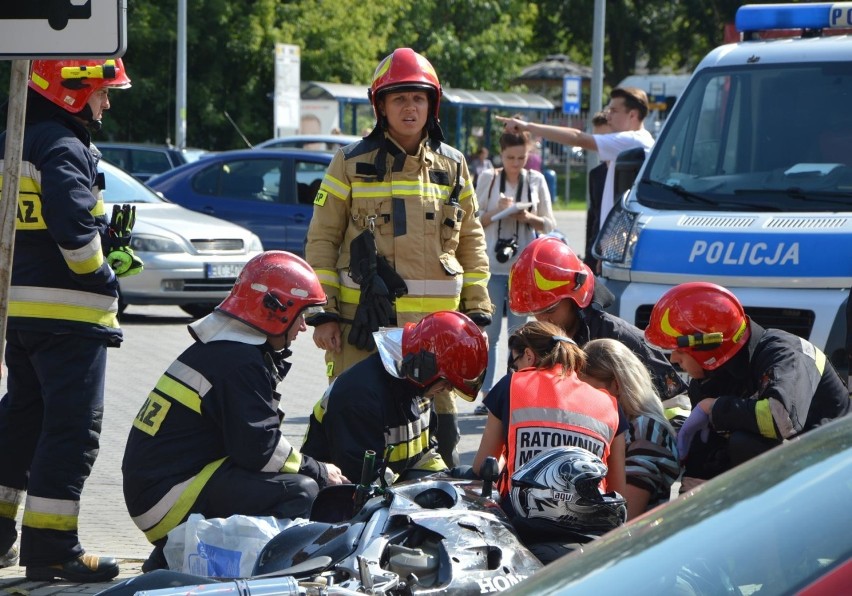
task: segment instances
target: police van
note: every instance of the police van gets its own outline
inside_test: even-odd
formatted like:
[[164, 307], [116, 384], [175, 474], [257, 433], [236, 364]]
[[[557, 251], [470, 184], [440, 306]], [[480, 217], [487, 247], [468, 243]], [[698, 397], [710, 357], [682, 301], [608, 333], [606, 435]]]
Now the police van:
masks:
[[601, 279], [618, 298], [610, 310], [644, 329], [654, 304], [667, 289], [682, 282], [701, 280], [721, 284], [735, 293], [751, 317], [762, 326], [787, 330], [807, 339], [823, 350], [839, 370], [847, 371], [845, 304], [852, 284], [852, 2], [836, 4], [748, 5], [739, 8], [735, 22], [743, 41], [716, 48], [701, 61], [646, 158], [642, 150], [623, 153], [616, 162], [616, 207], [609, 215], [595, 243], [594, 252], [602, 261]]

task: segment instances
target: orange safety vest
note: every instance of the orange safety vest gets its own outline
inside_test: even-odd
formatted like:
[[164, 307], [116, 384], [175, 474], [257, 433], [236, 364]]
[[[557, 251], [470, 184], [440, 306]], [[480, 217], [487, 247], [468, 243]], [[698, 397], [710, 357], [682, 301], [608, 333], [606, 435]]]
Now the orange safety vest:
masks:
[[619, 419], [616, 399], [607, 392], [597, 389], [580, 380], [573, 371], [563, 377], [561, 364], [548, 370], [524, 369], [512, 375], [510, 387], [510, 417], [508, 427], [508, 446], [507, 471], [509, 480], [514, 471], [537, 455], [556, 447], [565, 446], [581, 447], [597, 455], [605, 464], [609, 456], [611, 443], [617, 432]]

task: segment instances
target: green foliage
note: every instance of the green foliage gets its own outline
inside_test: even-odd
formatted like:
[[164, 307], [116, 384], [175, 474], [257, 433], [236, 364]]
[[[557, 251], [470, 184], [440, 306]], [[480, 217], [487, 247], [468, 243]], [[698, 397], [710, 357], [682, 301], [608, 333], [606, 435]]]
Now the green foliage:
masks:
[[[298, 45], [301, 49], [301, 79], [369, 85], [376, 63], [396, 47], [411, 47], [429, 57], [446, 88], [512, 91], [512, 80], [525, 67], [549, 54], [565, 54], [582, 65], [591, 63], [594, 0], [437, 0], [362, 2], [331, 0], [187, 0], [187, 145], [216, 150], [244, 147], [243, 135], [253, 144], [273, 135], [274, 44], [278, 42]], [[640, 58], [650, 67], [692, 68], [709, 48], [721, 43], [723, 24], [731, 21], [739, 3], [731, 0], [608, 0], [606, 10], [605, 84], [610, 87], [632, 72]], [[133, 83], [132, 90], [116, 92], [100, 139], [159, 142], [174, 141], [175, 117], [177, 0], [129, 1], [128, 6], [128, 46], [124, 59]], [[0, 87], [8, 89], [10, 62], [0, 62]], [[467, 124], [481, 125], [482, 115], [470, 113]], [[358, 128], [369, 116], [359, 116]]]

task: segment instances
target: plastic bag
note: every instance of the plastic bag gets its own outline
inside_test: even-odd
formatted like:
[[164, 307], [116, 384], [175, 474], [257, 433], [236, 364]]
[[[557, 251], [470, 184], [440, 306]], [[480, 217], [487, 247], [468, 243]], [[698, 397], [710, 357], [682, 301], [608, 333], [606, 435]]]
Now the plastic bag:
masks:
[[169, 532], [164, 552], [170, 569], [200, 576], [226, 578], [245, 578], [250, 576], [260, 551], [268, 542], [284, 529], [296, 523], [303, 523], [307, 521], [236, 515], [226, 518], [205, 518], [199, 514], [191, 514], [187, 521]]

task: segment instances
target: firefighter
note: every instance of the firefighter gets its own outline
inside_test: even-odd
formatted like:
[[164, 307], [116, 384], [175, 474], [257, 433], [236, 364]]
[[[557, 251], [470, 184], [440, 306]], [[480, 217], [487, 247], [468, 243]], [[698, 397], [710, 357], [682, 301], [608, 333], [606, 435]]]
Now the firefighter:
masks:
[[[131, 207], [122, 212], [120, 229], [112, 226], [104, 210], [102, 178], [96, 170], [100, 154], [91, 144], [91, 132], [100, 130], [104, 111], [110, 108], [110, 90], [131, 87], [122, 60], [34, 60], [30, 73], [17, 210], [14, 253], [8, 299], [5, 362], [8, 368], [7, 393], [0, 403], [0, 566], [15, 564], [16, 514], [26, 493], [21, 531], [20, 560], [28, 579], [43, 581], [102, 582], [114, 578], [120, 571], [115, 559], [85, 553], [77, 533], [81, 493], [98, 453], [103, 411], [107, 347], [118, 347], [123, 337], [118, 321], [118, 276], [141, 272], [142, 264], [128, 246], [132, 227]], [[0, 169], [6, 144], [5, 132], [0, 137]]]
[[349, 478], [359, 478], [365, 451], [374, 450], [380, 465], [385, 464], [396, 475], [409, 478], [419, 472], [432, 473], [448, 468], [441, 456], [435, 453], [432, 442], [433, 421], [430, 404], [434, 396], [452, 389], [471, 399], [476, 396], [482, 384], [487, 364], [487, 342], [484, 334], [469, 317], [455, 310], [428, 314], [417, 323], [406, 323], [404, 328], [383, 329], [375, 334], [378, 350], [343, 373], [332, 383], [310, 417], [309, 427], [302, 450], [313, 457], [336, 463]]
[[[483, 230], [477, 216], [478, 206], [464, 154], [444, 143], [438, 117], [442, 89], [434, 69], [426, 59], [409, 48], [399, 48], [382, 60], [376, 69], [369, 94], [378, 124], [363, 140], [339, 150], [332, 161], [314, 201], [315, 208], [307, 237], [306, 258], [316, 271], [330, 301], [324, 313], [307, 320], [314, 329], [314, 344], [326, 351], [327, 373], [331, 380], [375, 350], [372, 333], [380, 327], [397, 326], [418, 321], [431, 312], [455, 310], [468, 314], [481, 328], [490, 324], [492, 307], [488, 297], [488, 260]], [[439, 451], [449, 462], [458, 463], [456, 448], [459, 437], [456, 406], [450, 392], [436, 397]]]
[[306, 517], [319, 488], [348, 481], [337, 467], [303, 455], [281, 434], [278, 385], [289, 369], [289, 346], [304, 326], [304, 314], [325, 304], [325, 296], [313, 270], [300, 258], [284, 251], [268, 251], [251, 259], [244, 267], [228, 297], [212, 313], [188, 326], [195, 341], [164, 373], [143, 404], [130, 431], [122, 464], [124, 496], [130, 516], [156, 548], [142, 567], [145, 572], [167, 566], [162, 549], [169, 531], [197, 512], [211, 519], [238, 514], [284, 518]]
[[[657, 392], [664, 401], [686, 392], [686, 386], [663, 352], [644, 343], [642, 331], [622, 319], [603, 311], [613, 297], [605, 287], [597, 285], [593, 273], [576, 255], [570, 247], [557, 238], [544, 236], [534, 240], [525, 248], [511, 269], [509, 280], [509, 308], [517, 314], [533, 316], [538, 320], [554, 323], [581, 347], [592, 339], [609, 338], [621, 341], [641, 359], [650, 372]], [[667, 413], [667, 417], [683, 414], [681, 410]]]
[[645, 334], [648, 343], [673, 352], [670, 359], [692, 378], [688, 389], [693, 411], [678, 433], [678, 453], [686, 463], [681, 493], [781, 443], [850, 412], [850, 400], [846, 386], [825, 355], [807, 340], [778, 329], [765, 329], [750, 319], [734, 294], [719, 285], [703, 282], [689, 282], [674, 287], [664, 294], [654, 306]]

